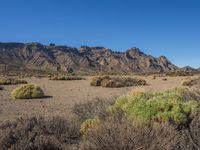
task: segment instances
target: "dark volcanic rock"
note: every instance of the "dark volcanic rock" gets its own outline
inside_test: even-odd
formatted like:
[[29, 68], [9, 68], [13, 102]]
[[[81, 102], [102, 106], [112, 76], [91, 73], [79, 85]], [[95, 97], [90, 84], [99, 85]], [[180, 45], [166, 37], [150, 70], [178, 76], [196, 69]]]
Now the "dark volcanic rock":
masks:
[[14, 66], [17, 68], [25, 68], [41, 70], [68, 71], [74, 71], [97, 72], [97, 71], [104, 72], [109, 72], [118, 73], [127, 72], [125, 73], [134, 72], [164, 72], [173, 71], [179, 68], [174, 65], [164, 56], [157, 58], [147, 55], [142, 52], [137, 48], [133, 48], [129, 49], [125, 52], [116, 52], [106, 48], [102, 47], [96, 47], [82, 46], [78, 49], [65, 46], [56, 46], [55, 44], [51, 44], [48, 46], [33, 42], [25, 44], [21, 43], [0, 43], [0, 71], [4, 70], [8, 66]]

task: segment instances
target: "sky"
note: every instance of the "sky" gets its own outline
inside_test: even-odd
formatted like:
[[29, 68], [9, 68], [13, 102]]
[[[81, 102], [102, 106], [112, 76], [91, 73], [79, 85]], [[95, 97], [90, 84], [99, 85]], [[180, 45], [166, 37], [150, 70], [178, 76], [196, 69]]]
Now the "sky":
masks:
[[200, 0], [0, 0], [0, 42], [39, 42], [45, 44], [54, 43], [60, 45], [66, 45], [79, 48], [81, 45], [96, 46], [103, 46], [118, 51], [124, 51], [132, 47], [137, 47], [146, 53], [157, 57], [161, 55], [164, 55], [170, 59], [172, 63], [173, 63], [180, 67], [187, 66], [189, 65], [196, 68], [200, 67]]

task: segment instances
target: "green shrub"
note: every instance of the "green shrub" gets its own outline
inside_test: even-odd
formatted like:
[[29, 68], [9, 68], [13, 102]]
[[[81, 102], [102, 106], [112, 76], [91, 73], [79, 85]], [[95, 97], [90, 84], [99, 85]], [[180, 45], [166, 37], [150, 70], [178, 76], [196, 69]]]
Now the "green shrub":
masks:
[[27, 84], [27, 81], [23, 80], [21, 80], [10, 78], [0, 78], [0, 85], [10, 85], [23, 84]]
[[12, 91], [12, 96], [16, 99], [29, 99], [36, 98], [40, 98], [44, 97], [44, 93], [42, 89], [38, 86], [34, 84], [27, 84], [29, 85], [24, 85], [20, 87], [19, 87]]
[[199, 111], [199, 106], [197, 102], [192, 100], [188, 101], [188, 96], [191, 92], [187, 89], [178, 88], [171, 90], [161, 93], [154, 93], [156, 94], [148, 93], [131, 93], [125, 96], [118, 98], [115, 104], [109, 108], [110, 112], [114, 113], [119, 109], [121, 109], [126, 115], [130, 120], [133, 120], [140, 124], [147, 124], [151, 122], [152, 121], [161, 122], [172, 121], [177, 124], [184, 124], [188, 121], [188, 117], [190, 113], [196, 112]]

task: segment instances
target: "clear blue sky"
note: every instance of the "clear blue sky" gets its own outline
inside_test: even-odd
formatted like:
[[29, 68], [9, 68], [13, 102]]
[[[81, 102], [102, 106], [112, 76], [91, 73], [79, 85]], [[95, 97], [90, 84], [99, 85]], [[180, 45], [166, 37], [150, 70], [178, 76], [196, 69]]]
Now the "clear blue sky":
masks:
[[139, 47], [144, 52], [155, 56], [164, 55], [168, 57], [172, 62], [179, 66], [183, 66], [190, 65], [194, 67], [200, 67], [200, 0], [0, 0], [0, 42], [26, 42], [35, 41], [47, 44], [51, 42], [58, 44], [67, 45], [75, 47], [79, 47], [80, 45], [99, 46], [107, 47], [115, 50], [122, 51], [132, 47]]

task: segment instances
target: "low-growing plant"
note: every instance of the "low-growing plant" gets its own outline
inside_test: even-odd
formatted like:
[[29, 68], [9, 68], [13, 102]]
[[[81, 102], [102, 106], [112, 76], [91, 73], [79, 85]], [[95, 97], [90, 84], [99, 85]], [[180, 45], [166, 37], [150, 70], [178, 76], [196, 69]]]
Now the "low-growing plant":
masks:
[[[154, 124], [152, 124], [148, 126], [142, 127], [137, 127], [124, 118], [124, 119], [117, 120], [117, 119], [111, 116], [104, 121], [96, 123], [90, 124], [90, 129], [86, 131], [88, 132], [83, 137], [83, 144], [82, 149], [90, 149], [107, 150], [105, 149], [114, 150], [132, 150], [134, 149], [139, 150], [139, 149], [143, 150], [148, 149], [148, 150], [169, 149], [175, 149], [179, 147], [180, 133], [176, 130], [170, 125], [166, 123], [158, 124], [160, 125]], [[92, 122], [91, 120], [90, 123]]]
[[49, 78], [51, 79], [49, 80], [84, 80], [84, 78], [76, 76], [54, 76]]
[[72, 110], [73, 113], [77, 115], [77, 116], [82, 122], [88, 119], [94, 118], [94, 117], [98, 116], [100, 118], [104, 118], [108, 115], [107, 110], [108, 107], [114, 104], [114, 101], [112, 100], [105, 100], [97, 99], [95, 100], [94, 100], [82, 103], [76, 104], [74, 106]]
[[167, 81], [167, 78], [164, 78], [161, 80], [166, 81]]
[[116, 77], [104, 76], [102, 76], [97, 77], [93, 77], [91, 83], [92, 86], [96, 86], [109, 87], [125, 87], [132, 86], [147, 85], [146, 81], [138, 78], [126, 77]]
[[91, 86], [101, 86], [101, 82], [104, 80], [110, 79], [110, 77], [108, 76], [97, 76], [93, 77], [90, 83]]
[[44, 97], [44, 93], [42, 89], [38, 86], [34, 84], [26, 84], [28, 85], [24, 85], [13, 90], [12, 93], [11, 92], [13, 98], [18, 99], [29, 99], [38, 98], [42, 98]]
[[22, 118], [18, 119], [15, 121], [8, 121], [0, 125], [0, 128], [3, 133], [1, 137], [0, 138], [0, 149], [4, 150], [8, 149], [15, 150], [24, 150], [22, 149], [31, 150], [56, 150], [75, 149], [78, 145], [81, 139], [80, 129], [80, 125], [79, 121], [75, 118], [52, 117], [51, 118], [35, 117], [31, 117], [27, 118]]
[[190, 92], [188, 89], [187, 89], [178, 88], [171, 90], [161, 93], [139, 93], [141, 92], [135, 93], [131, 93], [122, 97], [118, 98], [114, 105], [109, 108], [110, 112], [115, 113], [116, 110], [120, 109], [126, 114], [127, 118], [133, 121], [138, 122], [138, 124], [148, 124], [152, 121], [159, 122], [172, 122], [179, 125], [186, 124], [189, 119], [188, 117], [191, 113], [198, 112], [199, 110], [199, 104], [195, 101], [189, 100], [188, 102], [188, 96]]
[[0, 78], [0, 85], [10, 85], [23, 84], [27, 84], [27, 81], [23, 80], [20, 80], [12, 78]]
[[165, 75], [174, 77], [177, 76], [192, 76], [194, 75], [190, 72], [182, 70], [175, 70], [177, 71], [169, 72]]
[[187, 79], [181, 82], [183, 83], [180, 83], [184, 86], [192, 86], [193, 84], [193, 80], [191, 79]]

